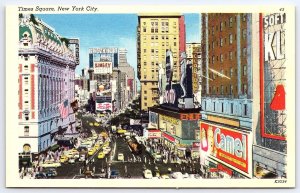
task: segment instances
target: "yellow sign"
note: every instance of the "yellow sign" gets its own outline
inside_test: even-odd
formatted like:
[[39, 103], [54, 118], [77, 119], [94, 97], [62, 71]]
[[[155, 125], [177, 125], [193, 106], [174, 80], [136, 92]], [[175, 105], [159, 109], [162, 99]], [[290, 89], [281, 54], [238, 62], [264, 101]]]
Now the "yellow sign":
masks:
[[180, 124], [179, 123], [179, 120], [174, 118], [163, 115], [160, 115], [162, 120], [173, 124], [176, 125]]
[[235, 126], [235, 127], [239, 127], [240, 125], [239, 121], [231, 119], [225, 118], [214, 116], [208, 115], [207, 118], [207, 120], [216, 122], [221, 123], [228, 125]]

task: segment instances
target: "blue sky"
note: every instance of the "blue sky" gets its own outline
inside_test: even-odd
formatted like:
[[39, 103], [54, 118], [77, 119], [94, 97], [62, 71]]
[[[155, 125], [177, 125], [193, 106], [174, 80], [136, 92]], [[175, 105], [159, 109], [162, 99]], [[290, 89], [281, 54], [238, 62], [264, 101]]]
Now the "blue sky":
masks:
[[[38, 14], [37, 17], [41, 19], [49, 25], [54, 28], [56, 32], [62, 36], [71, 38], [72, 37], [80, 39], [80, 65], [76, 68], [76, 72], [80, 73], [81, 69], [88, 66], [88, 49], [94, 47], [113, 47], [126, 48], [128, 52], [127, 58], [130, 65], [134, 67], [136, 72], [136, 30], [138, 19], [136, 14]], [[199, 14], [185, 14], [186, 34], [186, 42], [200, 42], [199, 23]]]

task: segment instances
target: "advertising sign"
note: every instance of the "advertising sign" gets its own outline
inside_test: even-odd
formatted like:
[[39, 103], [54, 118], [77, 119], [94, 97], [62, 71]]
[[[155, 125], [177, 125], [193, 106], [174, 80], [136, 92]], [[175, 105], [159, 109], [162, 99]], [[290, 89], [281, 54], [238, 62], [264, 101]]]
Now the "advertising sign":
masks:
[[199, 47], [195, 47], [193, 48], [193, 52], [192, 69], [192, 84], [193, 92], [194, 94], [198, 92], [199, 88], [198, 71], [198, 53], [200, 53], [200, 45]]
[[151, 112], [150, 110], [149, 115], [149, 126], [153, 128], [157, 128], [158, 126], [158, 114], [154, 112]]
[[164, 133], [162, 134], [165, 139], [167, 139], [172, 142], [175, 142], [175, 138], [171, 136], [166, 133]]
[[211, 156], [223, 161], [236, 168], [247, 173], [249, 168], [248, 163], [248, 137], [246, 133], [242, 133], [241, 131], [233, 130], [212, 125], [202, 122], [200, 125], [200, 132], [201, 150]]
[[116, 53], [118, 52], [118, 48], [90, 48], [89, 50], [89, 54], [98, 53]]
[[170, 86], [172, 84], [173, 68], [173, 58], [172, 53], [169, 49], [166, 53], [166, 74], [167, 82]]
[[112, 111], [112, 103], [105, 102], [103, 103], [96, 103], [96, 111], [104, 111], [108, 110]]
[[260, 60], [260, 112], [260, 124], [262, 137], [275, 139], [278, 140], [286, 140], [286, 124], [285, 91], [286, 69], [285, 46], [285, 33], [286, 13], [274, 13], [264, 15], [260, 14], [259, 22], [260, 22]]
[[111, 74], [112, 72], [112, 62], [94, 62], [94, 74]]
[[161, 131], [159, 130], [148, 130], [148, 138], [161, 138]]
[[141, 125], [141, 120], [139, 119], [130, 119], [130, 125]]
[[70, 38], [72, 39], [67, 39], [69, 40], [69, 44], [72, 45], [76, 46], [75, 47], [74, 51], [75, 53], [76, 63], [78, 66], [80, 61], [79, 54], [79, 48], [80, 50], [79, 46], [80, 48], [79, 44], [80, 46], [79, 41], [79, 39], [77, 38]]

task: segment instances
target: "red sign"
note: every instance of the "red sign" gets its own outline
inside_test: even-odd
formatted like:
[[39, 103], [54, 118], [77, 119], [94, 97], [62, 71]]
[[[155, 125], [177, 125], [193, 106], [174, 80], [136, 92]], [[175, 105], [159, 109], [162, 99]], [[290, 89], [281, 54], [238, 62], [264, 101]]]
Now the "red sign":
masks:
[[201, 142], [201, 147], [202, 151], [207, 152], [211, 156], [223, 161], [234, 167], [247, 173], [248, 173], [248, 138], [247, 134], [237, 131], [212, 125], [205, 123], [201, 123], [200, 126], [201, 130], [201, 134], [200, 138]]
[[99, 111], [103, 111], [108, 110], [112, 111], [112, 103], [108, 103], [106, 102], [104, 103], [96, 103], [96, 110]]
[[174, 138], [171, 136], [165, 133], [163, 133], [163, 137], [167, 139], [172, 142], [175, 142], [175, 138]]
[[200, 142], [193, 142], [192, 145], [193, 148], [197, 148], [201, 147], [201, 146]]
[[223, 166], [225, 165], [219, 164], [218, 163], [217, 167], [219, 171], [222, 171], [226, 173], [231, 176], [232, 176], [233, 171], [229, 169], [230, 168]]

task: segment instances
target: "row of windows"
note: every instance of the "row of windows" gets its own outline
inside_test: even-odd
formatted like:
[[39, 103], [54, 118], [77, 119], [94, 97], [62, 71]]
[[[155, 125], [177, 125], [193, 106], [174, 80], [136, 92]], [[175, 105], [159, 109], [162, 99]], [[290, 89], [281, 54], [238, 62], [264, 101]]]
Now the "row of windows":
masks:
[[[248, 108], [247, 104], [243, 104], [242, 107], [242, 112], [243, 114], [241, 115], [246, 116], [248, 115]], [[230, 103], [229, 106], [230, 109], [229, 112], [232, 116], [234, 113], [235, 107], [234, 103]], [[219, 102], [220, 108], [220, 112], [223, 113], [224, 113], [225, 109], [224, 108], [224, 104], [222, 101], [220, 104]], [[213, 102], [212, 107], [212, 111], [217, 112], [216, 106], [216, 102]], [[206, 101], [204, 101], [203, 106], [202, 106], [204, 110], [205, 110], [207, 106]]]
[[[220, 62], [223, 63], [225, 59], [226, 61], [227, 57], [227, 54], [225, 54], [225, 55], [221, 53], [218, 57], [218, 54], [217, 56], [213, 55], [211, 59], [212, 64], [213, 64], [220, 59]], [[242, 50], [242, 56], [245, 57], [247, 56], [247, 49], [245, 46]], [[233, 60], [233, 52], [231, 51], [230, 50], [228, 54], [229, 56], [229, 60]], [[235, 50], [235, 57], [237, 56], [237, 52]]]
[[[226, 94], [233, 95], [234, 93], [234, 87], [233, 85], [225, 86], [225, 91], [224, 89], [224, 85], [219, 86], [221, 87], [215, 86], [209, 87], [209, 92], [213, 94], [215, 94], [228, 95]], [[248, 92], [247, 84], [243, 84], [242, 94], [247, 94]], [[236, 89], [235, 87], [236, 92], [238, 92], [238, 89], [236, 85]], [[203, 90], [206, 90], [206, 86], [205, 85]]]
[[[222, 21], [218, 24], [220, 25], [212, 26], [211, 30], [209, 30], [209, 35], [211, 32], [213, 36], [216, 30], [217, 32], [220, 28], [220, 31], [222, 31], [228, 26], [230, 28], [232, 28], [235, 21], [235, 24], [237, 20], [236, 15], [233, 20], [233, 17], [230, 17], [228, 20]], [[247, 14], [243, 14], [242, 16], [242, 20], [244, 23], [247, 19]]]

